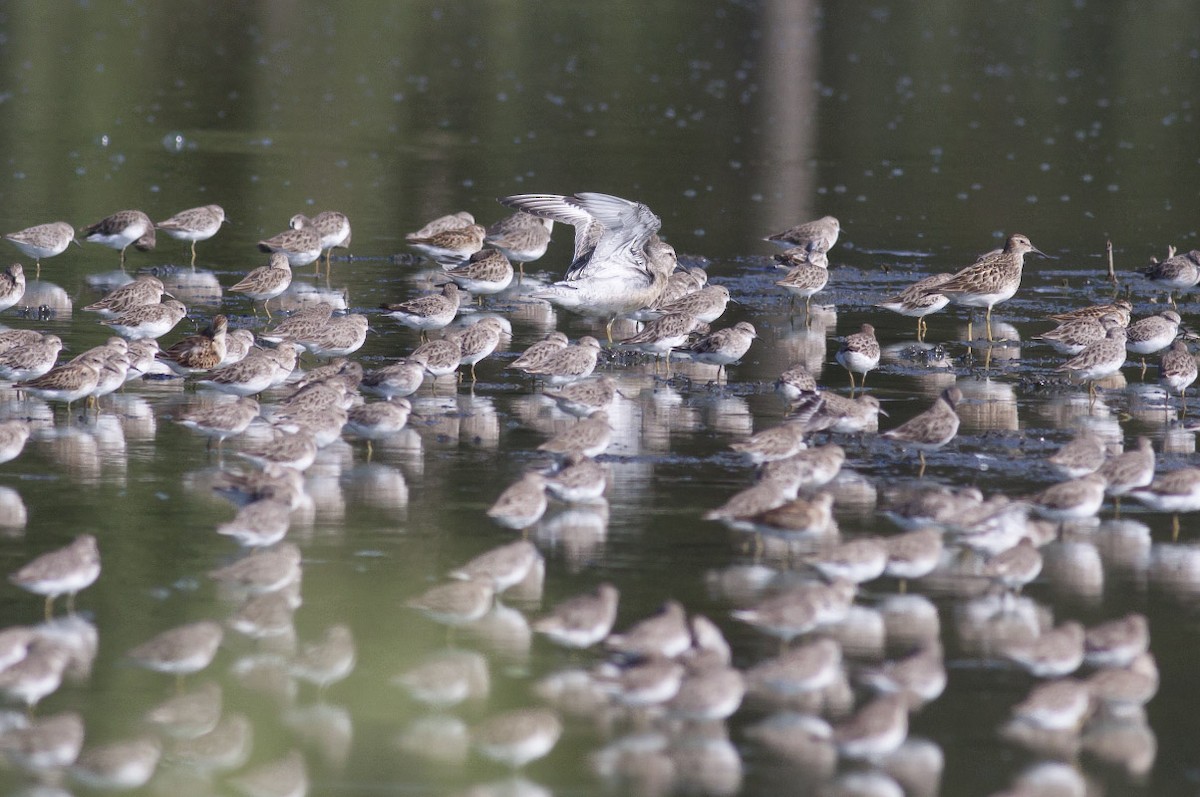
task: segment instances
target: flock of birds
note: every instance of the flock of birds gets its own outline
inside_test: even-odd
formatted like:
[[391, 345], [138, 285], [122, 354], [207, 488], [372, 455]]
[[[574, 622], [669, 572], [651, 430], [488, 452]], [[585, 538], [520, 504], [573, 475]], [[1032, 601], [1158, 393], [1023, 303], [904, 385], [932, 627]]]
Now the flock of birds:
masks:
[[[835, 360], [850, 373], [850, 397], [821, 387], [801, 364], [782, 372], [776, 385], [791, 407], [782, 423], [731, 443], [756, 470], [753, 483], [702, 516], [752, 535], [756, 564], [742, 575], [757, 582], [729, 618], [780, 641], [776, 656], [734, 650], [718, 623], [668, 599], [659, 612], [617, 631], [620, 591], [609, 582], [564, 601], [532, 621], [532, 629], [564, 649], [605, 651], [537, 681], [538, 707], [504, 712], [468, 728], [450, 709], [487, 692], [487, 659], [453, 646], [395, 679], [415, 701], [438, 710], [404, 749], [446, 760], [476, 752], [516, 770], [554, 751], [568, 714], [626, 722], [631, 730], [588, 758], [598, 775], [648, 794], [686, 788], [724, 795], [738, 790], [742, 766], [723, 724], [749, 700], [774, 710], [744, 735], [839, 794], [936, 794], [941, 765], [936, 747], [908, 736], [909, 717], [942, 694], [947, 682], [937, 608], [908, 585], [953, 583], [971, 601], [959, 644], [987, 661], [1004, 660], [1035, 680], [1002, 733], [1034, 750], [1088, 751], [1144, 773], [1154, 758], [1133, 742], [1159, 682], [1146, 619], [1137, 613], [1086, 628], [1074, 620], [1052, 624], [1021, 589], [1043, 575], [1043, 547], [1127, 496], [1173, 516], [1200, 510], [1200, 468], [1157, 473], [1153, 447], [1144, 437], [1130, 451], [1110, 454], [1111, 442], [1085, 430], [1047, 462], [1064, 479], [1022, 499], [936, 484], [892, 495], [885, 512], [903, 533], [839, 540], [833, 491], [848, 452], [829, 437], [873, 434], [883, 411], [864, 383], [882, 355], [872, 324], [842, 341]], [[681, 264], [648, 206], [605, 194], [572, 195], [524, 194], [500, 200], [516, 212], [487, 229], [466, 212], [445, 216], [406, 236], [410, 246], [440, 265], [441, 290], [380, 308], [380, 315], [418, 332], [423, 342], [407, 355], [371, 372], [349, 358], [365, 343], [370, 319], [317, 301], [276, 322], [267, 306], [291, 286], [293, 271], [350, 244], [350, 223], [341, 212], [294, 216], [288, 230], [257, 244], [270, 258], [228, 289], [264, 305], [266, 329], [234, 329], [221, 313], [202, 331], [161, 349], [158, 344], [189, 312], [154, 275], [138, 275], [87, 307], [117, 334], [102, 345], [60, 363], [61, 339], [27, 329], [0, 332], [0, 376], [22, 393], [55, 403], [95, 402], [143, 375], [183, 377], [224, 397], [174, 419], [218, 445], [266, 422], [273, 436], [235, 451], [259, 469], [222, 471], [217, 489], [241, 505], [235, 518], [217, 528], [249, 552], [209, 575], [246, 600], [226, 626], [260, 641], [283, 635], [299, 602], [300, 548], [286, 540], [290, 515], [304, 498], [304, 471], [342, 434], [377, 441], [402, 432], [415, 415], [409, 399], [429, 379], [470, 377], [512, 331], [500, 314], [472, 313], [473, 323], [448, 332], [469, 300], [502, 294], [547, 250], [555, 221], [575, 228], [573, 259], [563, 279], [520, 291], [521, 301], [542, 301], [604, 322], [610, 348], [664, 360], [668, 378], [672, 356], [715, 367], [717, 381], [752, 348], [758, 332], [748, 321], [714, 330], [731, 297], [700, 268]], [[163, 757], [224, 774], [244, 765], [248, 728], [240, 714], [223, 715], [211, 684], [174, 696], [147, 717], [157, 733], [83, 750], [84, 725], [76, 713], [37, 717], [32, 710], [73, 671], [86, 671], [96, 648], [74, 611], [74, 597], [102, 575], [98, 539], [88, 535], [36, 559], [10, 577], [20, 588], [45, 597], [45, 624], [0, 632], [0, 691], [30, 711], [2, 718], [0, 750], [14, 766], [46, 780], [67, 772], [84, 784], [131, 790], [149, 782]], [[555, 330], [507, 365], [545, 384], [544, 395], [577, 421], [539, 446], [556, 464], [526, 473], [497, 498], [486, 515], [523, 536], [464, 563], [408, 605], [440, 624], [468, 628], [496, 609], [501, 595], [545, 578], [543, 553], [528, 537], [553, 499], [570, 505], [603, 502], [611, 480], [603, 456], [614, 439], [610, 411], [623, 396], [614, 377], [595, 373], [607, 354], [598, 337], [569, 338]], [[1162, 385], [1182, 396], [1198, 374], [1173, 309], [1133, 322], [1130, 302], [1118, 301], [1065, 313], [1040, 339], [1069, 358], [1058, 369], [1093, 386], [1124, 367], [1129, 356], [1160, 353]], [[985, 310], [989, 341], [992, 307], [1016, 295], [1026, 254], [1041, 254], [1023, 234], [956, 273], [928, 276], [878, 306], [918, 319], [917, 338], [925, 337], [925, 317], [952, 302]], [[118, 249], [152, 250], [159, 230], [194, 247], [219, 232], [225, 213], [214, 204], [155, 223], [141, 211], [123, 211], [77, 232], [82, 239]], [[840, 223], [829, 216], [771, 236], [787, 274], [776, 284], [807, 303], [826, 286]], [[127, 654], [135, 664], [182, 679], [208, 668], [224, 641], [223, 624], [205, 620], [163, 632]], [[354, 672], [357, 654], [349, 627], [337, 625], [283, 657], [285, 672], [323, 690]], [[924, 459], [957, 436], [962, 389], [951, 385], [928, 410], [881, 434]], [[292, 753], [227, 781], [249, 795], [303, 795], [309, 784], [303, 755]], [[65, 251], [78, 234], [62, 221], [4, 236], [38, 264]], [[1200, 252], [1153, 263], [1146, 275], [1175, 291], [1200, 282]], [[1068, 763], [1032, 768], [1007, 794], [1038, 794], [1045, 784], [1084, 783]], [[0, 463], [18, 457], [32, 429], [25, 420], [0, 423]], [[18, 305], [26, 289], [23, 269], [14, 264], [0, 283], [0, 307]], [[623, 317], [645, 325], [614, 343], [613, 323]], [[788, 566], [770, 571], [759, 563], [782, 552]], [[300, 375], [297, 366], [305, 351], [322, 362]], [[866, 647], [878, 660], [869, 665], [850, 661]], [[70, 601], [66, 619], [53, 617], [60, 596]]]

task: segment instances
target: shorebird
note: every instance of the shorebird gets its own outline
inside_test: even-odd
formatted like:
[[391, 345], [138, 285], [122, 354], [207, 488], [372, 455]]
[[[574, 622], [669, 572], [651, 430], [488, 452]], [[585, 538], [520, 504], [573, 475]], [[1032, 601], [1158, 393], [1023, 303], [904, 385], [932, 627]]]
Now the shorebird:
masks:
[[163, 231], [173, 238], [190, 242], [191, 250], [191, 265], [194, 269], [196, 258], [196, 243], [214, 237], [226, 220], [223, 208], [214, 204], [182, 211], [165, 220], [155, 224], [155, 228]]
[[7, 234], [3, 237], [14, 245], [24, 254], [35, 259], [36, 266], [35, 278], [40, 277], [40, 260], [58, 255], [67, 249], [72, 242], [76, 242], [74, 228], [66, 222], [53, 222], [32, 227], [16, 232]]
[[938, 287], [952, 279], [952, 274], [939, 273], [924, 278], [906, 288], [897, 294], [876, 304], [876, 306], [910, 317], [917, 317], [917, 342], [923, 341], [927, 326], [924, 317], [941, 310], [951, 301], [943, 293], [927, 293], [928, 289]]
[[144, 212], [137, 210], [124, 210], [109, 216], [80, 230], [86, 242], [98, 243], [120, 251], [120, 268], [124, 271], [125, 251], [131, 245], [143, 252], [155, 249], [156, 241], [154, 224]]
[[917, 478], [922, 477], [926, 466], [925, 451], [938, 449], [945, 445], [956, 436], [960, 422], [956, 407], [963, 397], [962, 391], [954, 386], [945, 389], [930, 409], [914, 417], [900, 426], [883, 433], [883, 436], [918, 450], [920, 461], [920, 470]]
[[[943, 294], [953, 302], [970, 307], [986, 307], [987, 340], [993, 340], [990, 321], [993, 306], [1012, 297], [1020, 287], [1024, 255], [1031, 252], [1047, 257], [1031, 243], [1025, 235], [1015, 234], [1008, 238], [1003, 249], [987, 253], [971, 265], [961, 270], [939, 285], [925, 289], [923, 295]], [[968, 322], [968, 338], [972, 337], [971, 321]]]
[[767, 237], [766, 241], [785, 248], [799, 248], [811, 252], [827, 253], [835, 244], [840, 232], [840, 224], [837, 218], [830, 216], [825, 216], [819, 219], [794, 226], [784, 231]]
[[847, 369], [850, 377], [852, 395], [856, 387], [854, 376], [856, 372], [863, 375], [858, 387], [865, 388], [865, 377], [868, 372], [878, 367], [881, 353], [872, 325], [864, 323], [860, 332], [847, 336], [836, 355], [837, 362]]
[[612, 325], [617, 317], [652, 305], [662, 293], [677, 262], [674, 249], [656, 236], [662, 221], [644, 204], [601, 193], [586, 192], [570, 196], [539, 194], [516, 195], [500, 199], [501, 203], [539, 217], [575, 226], [576, 231], [574, 260], [564, 279], [534, 293], [532, 297], [543, 299], [580, 314], [608, 318], [606, 333], [610, 343]]

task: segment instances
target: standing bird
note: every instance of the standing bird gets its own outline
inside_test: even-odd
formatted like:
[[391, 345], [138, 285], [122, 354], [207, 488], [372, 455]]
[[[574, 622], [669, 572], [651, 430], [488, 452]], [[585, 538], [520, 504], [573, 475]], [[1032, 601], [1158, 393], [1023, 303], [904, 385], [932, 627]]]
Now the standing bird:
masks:
[[[953, 302], [970, 307], [986, 307], [987, 340], [993, 340], [990, 321], [993, 305], [1011, 299], [1020, 286], [1024, 255], [1030, 252], [1049, 257], [1034, 246], [1024, 234], [1014, 234], [1008, 238], [1003, 249], [987, 253], [940, 285], [924, 289], [923, 295], [943, 294]], [[972, 337], [972, 328], [969, 320], [968, 338]]]
[[[323, 250], [321, 236], [313, 224], [304, 217], [299, 226], [290, 228], [256, 244], [260, 251], [270, 253], [283, 253], [292, 268], [305, 266], [315, 262], [321, 255]], [[297, 217], [293, 217], [294, 223]]]
[[0, 312], [14, 306], [23, 298], [26, 288], [26, 280], [21, 263], [14, 263], [0, 273]]
[[484, 243], [500, 251], [512, 262], [518, 264], [522, 277], [524, 263], [538, 260], [545, 254], [550, 242], [554, 219], [543, 218], [518, 210], [516, 213], [491, 225], [486, 229]]
[[897, 428], [884, 432], [883, 436], [918, 450], [920, 462], [918, 478], [922, 477], [926, 466], [925, 452], [938, 449], [950, 442], [956, 436], [960, 423], [960, 419], [956, 411], [957, 404], [962, 400], [963, 393], [957, 386], [951, 386], [943, 391], [930, 409], [912, 418]]
[[[1177, 339], [1172, 345], [1170, 350], [1162, 355], [1159, 368], [1160, 382], [1168, 391], [1177, 391], [1181, 399], [1183, 409], [1186, 413], [1186, 389], [1197, 379], [1198, 371], [1196, 358], [1182, 339]], [[1169, 409], [1169, 400], [1167, 404]]]
[[65, 251], [72, 242], [76, 242], [74, 228], [66, 222], [52, 222], [31, 227], [17, 232], [7, 234], [3, 237], [13, 244], [26, 256], [35, 258], [36, 264], [35, 277], [40, 277], [40, 260], [58, 255]]
[[120, 265], [124, 271], [125, 251], [131, 245], [143, 253], [155, 249], [156, 241], [154, 224], [146, 214], [139, 210], [123, 210], [79, 230], [85, 241], [104, 245], [120, 251]]
[[899, 293], [875, 305], [911, 318], [917, 318], [917, 342], [923, 341], [927, 326], [924, 317], [941, 310], [950, 302], [949, 298], [941, 293], [927, 293], [927, 289], [939, 287], [950, 280], [953, 275], [942, 273], [926, 277], [907, 287]]
[[850, 376], [852, 395], [856, 386], [854, 376], [856, 372], [863, 375], [858, 387], [865, 387], [865, 377], [868, 372], [878, 367], [880, 359], [880, 348], [874, 333], [874, 327], [870, 324], [864, 323], [860, 332], [847, 336], [836, 355], [837, 362], [847, 369]]
[[299, 230], [309, 226], [316, 231], [320, 238], [321, 247], [325, 254], [327, 275], [331, 266], [331, 254], [333, 248], [349, 248], [352, 237], [352, 231], [347, 215], [337, 211], [324, 211], [311, 218], [301, 214], [294, 215], [290, 221], [290, 225], [293, 230]]
[[217, 205], [209, 205], [182, 211], [165, 220], [155, 224], [155, 228], [164, 232], [175, 239], [191, 242], [191, 264], [194, 269], [196, 258], [196, 243], [214, 237], [226, 219], [224, 209]]
[[1168, 258], [1161, 262], [1154, 260], [1141, 272], [1147, 279], [1167, 288], [1169, 304], [1175, 306], [1174, 292], [1181, 292], [1200, 283], [1200, 250], [1193, 250], [1180, 255], [1175, 255], [1175, 247], [1168, 247]]
[[576, 227], [575, 257], [564, 279], [534, 293], [533, 297], [545, 300], [582, 315], [608, 317], [606, 333], [610, 343], [612, 326], [617, 317], [650, 306], [660, 297], [677, 262], [675, 250], [656, 236], [662, 221], [644, 204], [601, 193], [587, 192], [570, 196], [531, 194], [511, 196], [500, 200], [503, 205]]
[[268, 265], [253, 269], [240, 281], [228, 289], [231, 291], [245, 294], [252, 300], [261, 301], [268, 318], [272, 319], [267, 302], [283, 293], [291, 284], [293, 275], [287, 256], [280, 252], [275, 252], [270, 255]]
[[1129, 325], [1127, 329], [1126, 347], [1130, 353], [1141, 355], [1142, 375], [1143, 379], [1147, 368], [1145, 356], [1163, 350], [1173, 342], [1178, 334], [1181, 318], [1175, 311], [1167, 310], [1157, 315], [1144, 318]]
[[799, 248], [812, 252], [826, 253], [836, 244], [840, 231], [840, 224], [837, 218], [828, 215], [814, 221], [803, 223], [763, 239], [783, 248]]
[[1096, 395], [1095, 382], [1118, 372], [1126, 361], [1126, 329], [1110, 318], [1106, 322], [1106, 337], [1087, 345], [1079, 354], [1057, 367], [1056, 371], [1069, 373], [1088, 383], [1089, 393], [1089, 411], [1094, 404]]

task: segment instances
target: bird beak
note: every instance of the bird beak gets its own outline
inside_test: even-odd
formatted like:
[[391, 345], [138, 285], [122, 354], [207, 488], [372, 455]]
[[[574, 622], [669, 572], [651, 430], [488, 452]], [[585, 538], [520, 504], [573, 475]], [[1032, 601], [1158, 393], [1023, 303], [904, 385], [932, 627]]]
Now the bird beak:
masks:
[[1054, 260], [1059, 258], [1052, 256], [1048, 255], [1035, 247], [1031, 247], [1030, 251], [1044, 258]]
[[886, 417], [890, 417], [890, 414], [886, 411], [884, 409], [880, 408], [877, 413]]

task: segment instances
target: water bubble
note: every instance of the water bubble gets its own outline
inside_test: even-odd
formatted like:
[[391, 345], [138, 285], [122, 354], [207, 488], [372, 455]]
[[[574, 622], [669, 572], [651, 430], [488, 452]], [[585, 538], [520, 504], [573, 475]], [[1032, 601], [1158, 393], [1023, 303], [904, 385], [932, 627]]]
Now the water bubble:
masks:
[[181, 132], [168, 132], [163, 138], [162, 143], [167, 152], [175, 153], [182, 152], [187, 146], [187, 141]]

